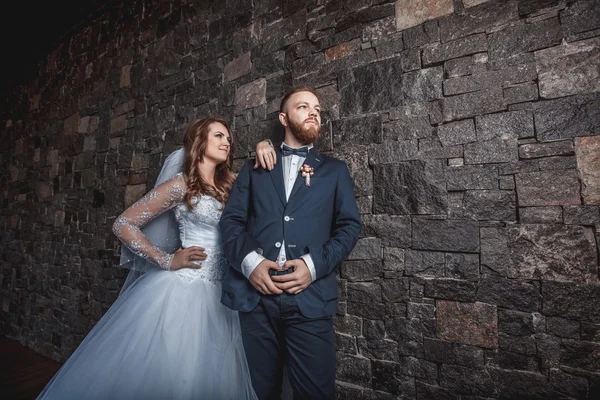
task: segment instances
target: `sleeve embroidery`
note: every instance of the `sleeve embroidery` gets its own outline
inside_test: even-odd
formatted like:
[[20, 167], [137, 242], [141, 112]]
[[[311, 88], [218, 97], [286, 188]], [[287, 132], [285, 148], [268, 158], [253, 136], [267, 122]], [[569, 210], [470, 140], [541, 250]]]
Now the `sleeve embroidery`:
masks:
[[154, 218], [164, 212], [174, 207], [182, 201], [185, 194], [185, 186], [181, 173], [170, 180], [160, 185], [149, 192], [120, 215], [115, 221], [113, 225], [113, 232], [133, 253], [148, 260], [163, 269], [169, 270], [174, 255], [167, 253], [152, 245], [140, 229]]

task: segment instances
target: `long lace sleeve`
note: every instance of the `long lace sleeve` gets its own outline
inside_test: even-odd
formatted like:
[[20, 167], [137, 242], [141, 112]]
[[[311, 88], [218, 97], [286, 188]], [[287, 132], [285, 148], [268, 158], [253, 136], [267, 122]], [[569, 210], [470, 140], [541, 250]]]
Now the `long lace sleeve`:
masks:
[[185, 192], [185, 184], [182, 176], [178, 175], [152, 190], [126, 210], [116, 219], [113, 225], [113, 232], [133, 253], [148, 260], [163, 269], [169, 270], [173, 258], [173, 254], [169, 254], [152, 245], [141, 230], [144, 225], [160, 214], [172, 208], [183, 200]]

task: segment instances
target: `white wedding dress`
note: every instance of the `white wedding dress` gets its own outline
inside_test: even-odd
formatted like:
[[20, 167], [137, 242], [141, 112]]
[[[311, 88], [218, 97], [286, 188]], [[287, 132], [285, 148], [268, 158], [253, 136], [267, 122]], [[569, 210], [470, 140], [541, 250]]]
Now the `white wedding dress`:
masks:
[[195, 199], [191, 211], [182, 201], [184, 190], [183, 176], [179, 175], [153, 190], [124, 213], [115, 224], [115, 232], [133, 252], [165, 268], [170, 264], [173, 256], [162, 252], [147, 241], [140, 229], [144, 224], [166, 210], [174, 209], [183, 247], [198, 246], [206, 248], [207, 258], [198, 269], [185, 268], [176, 271], [154, 268], [146, 272], [125, 290], [45, 388], [37, 399], [124, 399], [185, 399], [232, 400], [255, 399], [242, 342], [237, 312], [230, 310], [221, 304], [221, 280], [227, 266], [222, 254], [218, 224], [222, 206], [215, 198], [204, 195]]

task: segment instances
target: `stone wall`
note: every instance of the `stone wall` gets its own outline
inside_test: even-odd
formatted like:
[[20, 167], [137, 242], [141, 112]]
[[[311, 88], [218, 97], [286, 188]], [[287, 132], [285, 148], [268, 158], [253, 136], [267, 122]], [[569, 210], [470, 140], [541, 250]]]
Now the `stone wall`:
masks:
[[150, 188], [166, 155], [179, 145], [185, 125], [195, 118], [214, 114], [231, 120], [237, 142], [237, 167], [249, 156], [259, 138], [282, 139], [276, 116], [281, 95], [297, 83], [316, 86], [325, 109], [323, 134], [317, 147], [349, 163], [364, 224], [363, 235], [349, 259], [339, 269], [340, 311], [335, 317], [339, 399], [436, 399], [597, 398], [600, 393], [600, 285], [598, 279], [598, 245], [600, 241], [600, 2], [596, 0], [436, 0], [252, 0], [181, 1], [140, 1], [109, 6], [103, 16], [87, 23], [46, 58], [35, 77], [2, 98], [0, 161], [0, 255], [0, 332], [44, 354], [64, 361], [116, 298], [125, 273], [116, 267], [119, 244], [110, 229], [115, 217]]

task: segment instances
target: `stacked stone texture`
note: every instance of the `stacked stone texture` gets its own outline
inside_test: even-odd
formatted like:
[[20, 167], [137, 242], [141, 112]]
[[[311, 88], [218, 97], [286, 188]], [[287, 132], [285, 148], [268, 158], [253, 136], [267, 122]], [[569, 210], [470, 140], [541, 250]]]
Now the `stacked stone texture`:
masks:
[[404, 1], [272, 0], [182, 1], [113, 3], [48, 55], [36, 76], [2, 99], [0, 242], [0, 332], [44, 354], [64, 361], [116, 298], [125, 274], [117, 265], [119, 244], [110, 229], [115, 217], [151, 187], [165, 157], [180, 144], [184, 127], [195, 118], [213, 115], [230, 120], [236, 137], [236, 169], [249, 157], [259, 138], [283, 139], [276, 112], [283, 93], [299, 83], [316, 86], [325, 110], [318, 149], [348, 162], [364, 224], [361, 239], [339, 271], [340, 307], [336, 316], [338, 399], [591, 399], [600, 396], [600, 289], [598, 263], [600, 229], [600, 3], [596, 0], [472, 0]]

